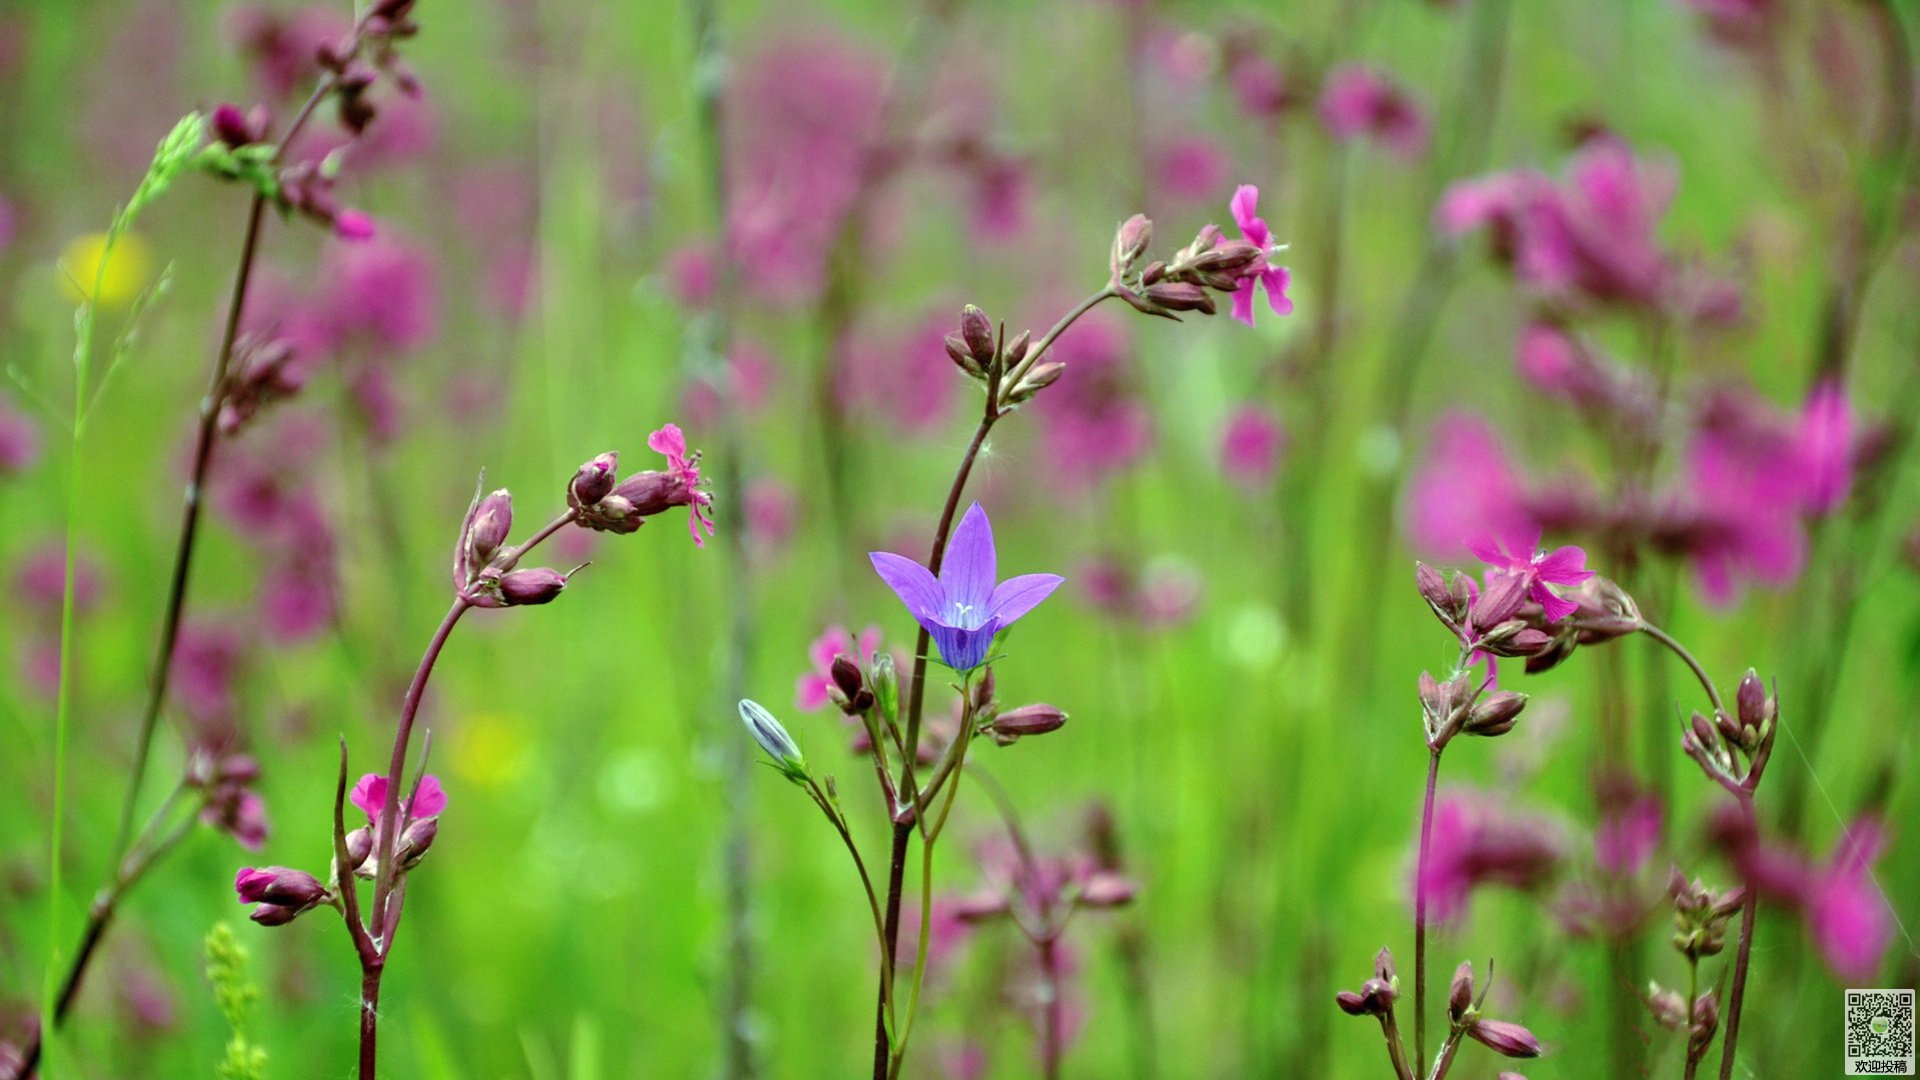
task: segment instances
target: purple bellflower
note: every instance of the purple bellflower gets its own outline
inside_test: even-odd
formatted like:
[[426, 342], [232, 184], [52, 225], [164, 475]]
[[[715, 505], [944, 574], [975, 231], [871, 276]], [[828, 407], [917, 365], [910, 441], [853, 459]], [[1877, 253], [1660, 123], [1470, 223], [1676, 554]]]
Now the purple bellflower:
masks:
[[998, 582], [996, 552], [988, 516], [978, 503], [973, 503], [953, 531], [938, 579], [925, 567], [910, 558], [886, 552], [869, 553], [876, 572], [893, 589], [920, 625], [930, 633], [944, 663], [958, 671], [967, 672], [983, 664], [995, 635], [1034, 608], [1063, 582], [1061, 575], [1029, 573]]

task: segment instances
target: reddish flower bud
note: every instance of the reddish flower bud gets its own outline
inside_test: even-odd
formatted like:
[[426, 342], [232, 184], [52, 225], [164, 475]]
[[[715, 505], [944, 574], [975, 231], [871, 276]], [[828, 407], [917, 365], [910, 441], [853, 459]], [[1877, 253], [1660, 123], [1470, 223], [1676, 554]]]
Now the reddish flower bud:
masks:
[[1151, 220], [1142, 214], [1135, 214], [1122, 223], [1115, 236], [1110, 264], [1112, 275], [1117, 278], [1126, 274], [1150, 246], [1153, 228]]
[[224, 103], [214, 109], [210, 118], [211, 129], [216, 139], [232, 148], [238, 148], [265, 140], [268, 116], [264, 105], [256, 105], [252, 110], [244, 111], [236, 104]]
[[950, 333], [944, 337], [944, 346], [949, 358], [969, 376], [975, 378], [985, 378], [985, 368], [971, 354], [964, 339], [957, 333]]
[[474, 510], [469, 534], [468, 551], [469, 564], [475, 572], [491, 560], [508, 537], [512, 524], [511, 495], [506, 489], [498, 489], [484, 498]]
[[1448, 1011], [1450, 1019], [1455, 1023], [1459, 1023], [1473, 1003], [1474, 981], [1471, 961], [1464, 961], [1458, 966], [1450, 983], [1448, 1001]]
[[370, 827], [362, 826], [351, 831], [345, 835], [346, 859], [347, 865], [341, 868], [343, 874], [359, 870], [367, 861], [373, 850], [373, 835]]
[[569, 505], [576, 509], [596, 504], [613, 491], [616, 481], [618, 456], [616, 452], [605, 452], [581, 465], [569, 485]]
[[1518, 1058], [1529, 1058], [1538, 1057], [1542, 1051], [1539, 1042], [1528, 1029], [1520, 1025], [1503, 1021], [1482, 1019], [1474, 1021], [1467, 1031], [1470, 1036], [1503, 1056]]
[[1210, 315], [1216, 312], [1214, 302], [1206, 290], [1200, 286], [1186, 282], [1163, 282], [1145, 288], [1145, 297], [1148, 302], [1170, 311], [1200, 311]]
[[523, 568], [509, 572], [499, 579], [498, 590], [504, 606], [528, 606], [548, 603], [557, 598], [567, 585], [570, 576], [548, 568]]
[[1013, 342], [1009, 343], [1006, 349], [1006, 362], [1010, 366], [1020, 363], [1025, 357], [1030, 346], [1031, 336], [1031, 331], [1023, 331]]
[[973, 359], [983, 368], [990, 367], [996, 356], [993, 326], [986, 314], [977, 306], [970, 304], [963, 308], [960, 323], [960, 332], [967, 350]]
[[243, 902], [304, 909], [326, 898], [329, 892], [314, 876], [303, 871], [276, 866], [261, 868], [243, 867], [236, 876], [235, 885], [239, 898]]
[[1389, 985], [1394, 984], [1397, 980], [1396, 970], [1390, 949], [1384, 946], [1376, 954], [1374, 965], [1375, 978]]
[[1524, 694], [1507, 691], [1499, 691], [1485, 697], [1471, 711], [1463, 726], [1465, 734], [1486, 737], [1503, 735], [1512, 729], [1518, 716], [1524, 708], [1528, 699]]
[[249, 919], [257, 924], [270, 927], [288, 924], [304, 913], [304, 909], [262, 903], [256, 906], [249, 914]]
[[1088, 877], [1081, 890], [1078, 901], [1080, 906], [1102, 908], [1122, 906], [1132, 901], [1138, 891], [1133, 882], [1122, 875], [1110, 872], [1097, 872]]
[[411, 821], [403, 831], [395, 850], [395, 863], [403, 871], [409, 870], [418, 865], [425, 855], [437, 836], [439, 819], [434, 816]]
[[1775, 704], [1768, 696], [1764, 686], [1754, 670], [1750, 668], [1743, 677], [1737, 690], [1736, 699], [1740, 725], [1747, 728], [1756, 729], [1775, 716]]
[[1359, 994], [1352, 991], [1341, 991], [1336, 994], [1336, 1005], [1344, 1012], [1352, 1016], [1362, 1016], [1371, 1014], [1368, 1001]]
[[1029, 704], [999, 714], [986, 728], [987, 733], [996, 738], [1014, 739], [1019, 737], [1043, 734], [1059, 729], [1068, 719], [1067, 714], [1048, 704]]
[[1065, 363], [1050, 361], [1041, 361], [1034, 365], [1008, 395], [1009, 404], [1018, 404], [1026, 401], [1059, 379], [1065, 370]]

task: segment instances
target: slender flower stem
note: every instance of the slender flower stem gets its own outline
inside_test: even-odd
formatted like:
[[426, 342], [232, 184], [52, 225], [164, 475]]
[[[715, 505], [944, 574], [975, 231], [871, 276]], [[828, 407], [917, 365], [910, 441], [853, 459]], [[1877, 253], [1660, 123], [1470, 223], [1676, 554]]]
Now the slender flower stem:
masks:
[[1406, 1059], [1404, 1043], [1393, 1011], [1390, 1007], [1380, 1018], [1384, 1038], [1387, 1043], [1390, 1060], [1398, 1080], [1415, 1080], [1415, 1074]]
[[1673, 652], [1682, 660], [1695, 676], [1704, 690], [1713, 708], [1719, 713], [1726, 712], [1721, 696], [1703, 667], [1691, 653], [1674, 638], [1653, 624], [1642, 622], [1641, 630]]
[[1441, 751], [1431, 748], [1425, 786], [1415, 883], [1415, 1040], [1416, 1061], [1425, 1062], [1426, 996], [1427, 866], [1429, 856], [1436, 787]]
[[1690, 955], [1688, 959], [1688, 988], [1685, 1003], [1687, 1026], [1687, 1044], [1685, 1054], [1684, 1080], [1694, 1080], [1699, 1062], [1699, 1056], [1694, 1051], [1692, 1031], [1694, 1022], [1695, 1001], [1698, 994], [1698, 958]]
[[[1720, 1070], [1720, 1080], [1731, 1080], [1734, 1069], [1744, 995], [1748, 978], [1751, 952], [1757, 914], [1758, 891], [1750, 881], [1746, 887], [1733, 979], [1728, 998]], [[1754, 828], [1755, 818], [1751, 793], [1740, 796], [1739, 803], [1748, 828]], [[1689, 1001], [1689, 1015], [1693, 1006]]]
[[1044, 1077], [1048, 1080], [1059, 1080], [1062, 1055], [1063, 1004], [1057, 950], [1057, 937], [1049, 933], [1036, 942], [1044, 995], [1041, 1052]]

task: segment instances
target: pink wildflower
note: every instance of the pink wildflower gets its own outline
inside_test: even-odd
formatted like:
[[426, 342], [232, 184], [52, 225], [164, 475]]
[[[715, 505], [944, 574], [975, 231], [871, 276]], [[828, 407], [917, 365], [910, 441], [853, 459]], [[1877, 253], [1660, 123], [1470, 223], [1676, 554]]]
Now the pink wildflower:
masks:
[[688, 499], [690, 532], [697, 546], [703, 546], [702, 526], [710, 537], [714, 532], [714, 524], [711, 517], [712, 495], [698, 489], [700, 478], [697, 454], [689, 455], [684, 435], [676, 424], [668, 423], [650, 435], [647, 444], [649, 448], [668, 457], [670, 474], [683, 487]]
[[834, 625], [829, 627], [809, 645], [808, 656], [813, 669], [800, 677], [796, 691], [796, 704], [799, 709], [810, 711], [820, 709], [829, 702], [829, 692], [833, 685], [830, 669], [835, 656], [844, 656], [865, 668], [871, 664], [881, 639], [879, 627], [869, 626], [861, 631], [856, 641], [843, 626]]
[[1322, 122], [1336, 139], [1346, 141], [1365, 136], [1378, 140], [1397, 156], [1409, 159], [1418, 157], [1426, 147], [1430, 124], [1424, 112], [1404, 90], [1384, 75], [1361, 66], [1344, 66], [1330, 73], [1321, 94], [1319, 109]]
[[1271, 480], [1287, 441], [1286, 430], [1270, 411], [1254, 405], [1246, 405], [1234, 410], [1221, 437], [1221, 465], [1226, 476], [1243, 487], [1257, 490], [1266, 486]]
[[1271, 265], [1268, 260], [1274, 248], [1273, 237], [1266, 223], [1255, 213], [1259, 191], [1255, 185], [1240, 185], [1230, 202], [1231, 211], [1245, 239], [1262, 250], [1263, 255], [1247, 273], [1233, 295], [1233, 317], [1249, 326], [1253, 325], [1253, 301], [1256, 282], [1265, 289], [1271, 309], [1277, 315], [1288, 315], [1294, 307], [1286, 294], [1291, 279], [1287, 268]]
[[1549, 552], [1539, 551], [1540, 532], [1537, 528], [1508, 533], [1499, 543], [1488, 537], [1468, 544], [1469, 550], [1498, 573], [1521, 576], [1526, 584], [1528, 597], [1541, 605], [1548, 622], [1556, 622], [1578, 609], [1578, 604], [1553, 592], [1549, 585], [1576, 585], [1595, 575], [1585, 568], [1585, 552], [1577, 546], [1564, 546]]

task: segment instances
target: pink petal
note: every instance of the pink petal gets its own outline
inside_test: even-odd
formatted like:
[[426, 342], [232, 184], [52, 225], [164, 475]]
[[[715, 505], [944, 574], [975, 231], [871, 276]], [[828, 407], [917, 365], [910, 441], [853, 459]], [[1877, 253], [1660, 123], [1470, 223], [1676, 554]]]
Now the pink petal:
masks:
[[686, 444], [683, 434], [675, 423], [667, 423], [660, 429], [650, 434], [647, 443], [648, 447], [676, 462], [686, 457]]
[[437, 777], [432, 774], [427, 774], [421, 778], [414, 800], [409, 808], [409, 816], [416, 818], [436, 817], [442, 813], [447, 805], [448, 799]]
[[1580, 583], [1594, 576], [1594, 572], [1585, 568], [1585, 551], [1577, 546], [1563, 546], [1535, 561], [1535, 570], [1540, 581], [1569, 585]]
[[1286, 268], [1270, 266], [1260, 272], [1259, 277], [1266, 291], [1271, 309], [1277, 315], [1289, 315], [1293, 309], [1293, 303], [1286, 293], [1290, 283], [1290, 273]]
[[368, 772], [357, 782], [350, 795], [350, 802], [372, 819], [377, 818], [382, 810], [387, 790], [387, 779], [382, 775]]
[[1254, 326], [1253, 309], [1254, 290], [1256, 286], [1255, 279], [1250, 277], [1243, 280], [1232, 295], [1232, 318], [1249, 326]]
[[1578, 604], [1557, 595], [1545, 585], [1536, 582], [1529, 591], [1529, 595], [1542, 606], [1546, 620], [1550, 623], [1558, 621], [1578, 610]]
[[1250, 234], [1257, 227], [1264, 232], [1265, 225], [1257, 215], [1256, 210], [1259, 191], [1255, 185], [1241, 185], [1236, 190], [1230, 201], [1231, 213], [1243, 232]]

